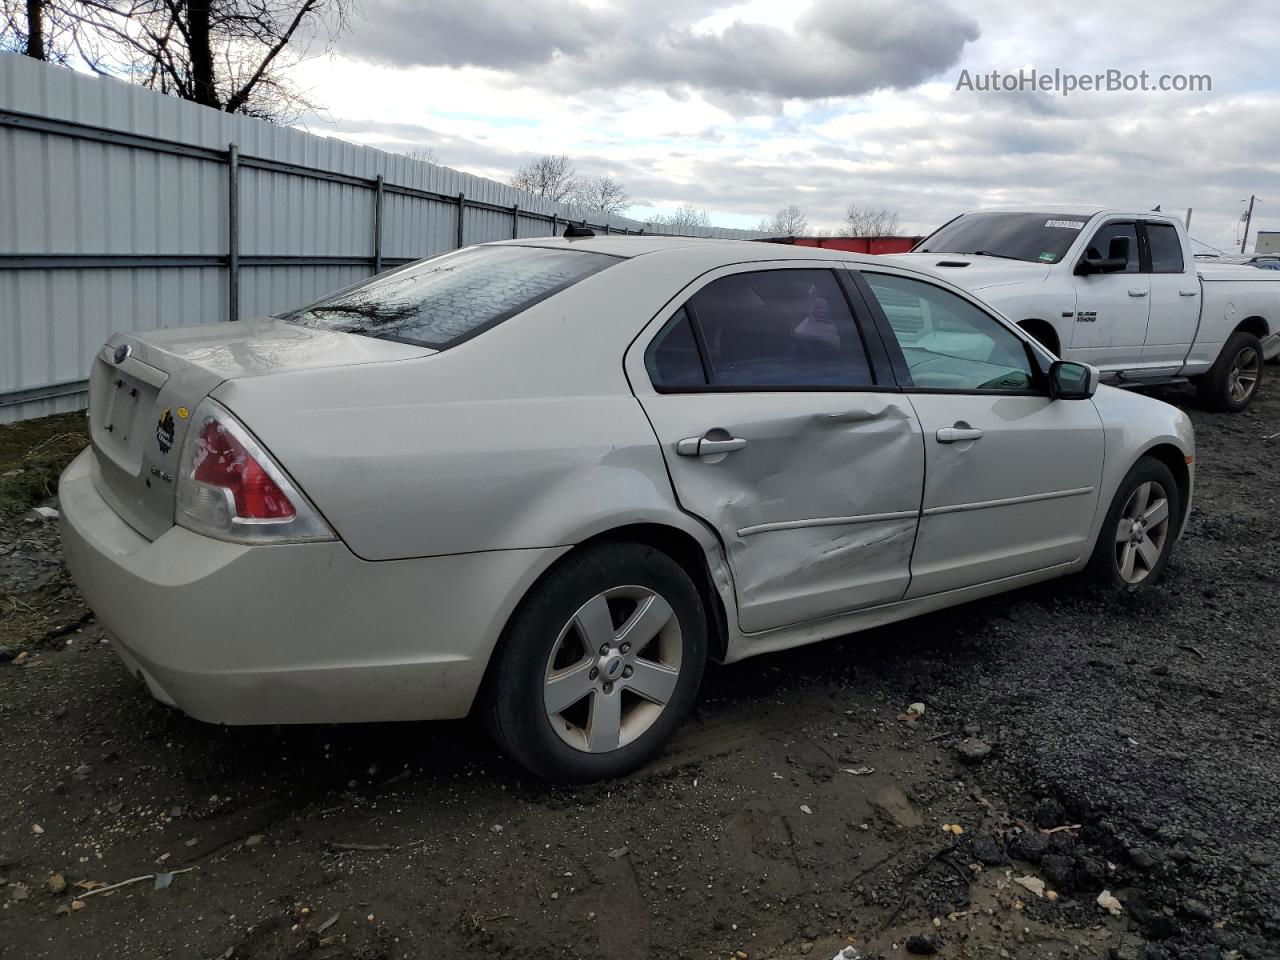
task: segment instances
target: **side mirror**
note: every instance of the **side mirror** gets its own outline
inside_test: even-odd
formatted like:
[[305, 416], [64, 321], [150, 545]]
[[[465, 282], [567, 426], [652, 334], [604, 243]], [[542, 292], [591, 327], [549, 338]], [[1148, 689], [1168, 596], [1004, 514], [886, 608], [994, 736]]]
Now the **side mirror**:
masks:
[[1079, 362], [1056, 360], [1051, 364], [1048, 376], [1050, 397], [1054, 400], [1078, 400], [1091, 398], [1095, 395], [1099, 382], [1099, 370], [1093, 366]]
[[1128, 265], [1130, 241], [1128, 237], [1111, 237], [1109, 244], [1108, 255], [1104, 258], [1089, 256], [1088, 251], [1077, 266], [1075, 273], [1082, 275], [1098, 273], [1123, 272]]

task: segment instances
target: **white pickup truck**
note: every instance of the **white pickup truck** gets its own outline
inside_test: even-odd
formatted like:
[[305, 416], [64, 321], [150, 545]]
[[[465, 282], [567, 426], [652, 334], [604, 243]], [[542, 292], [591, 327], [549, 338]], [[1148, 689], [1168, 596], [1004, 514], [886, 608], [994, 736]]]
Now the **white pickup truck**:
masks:
[[1156, 212], [1080, 209], [1067, 212], [1022, 210], [971, 211], [949, 221], [907, 253], [892, 258], [934, 268], [1019, 324], [1060, 357], [1096, 365], [1105, 381], [1118, 386], [1138, 386], [1191, 380], [1207, 407], [1238, 412], [1253, 400], [1262, 377], [1263, 362], [1280, 354], [1280, 273], [1241, 265], [1198, 262], [1192, 257], [1182, 223]]

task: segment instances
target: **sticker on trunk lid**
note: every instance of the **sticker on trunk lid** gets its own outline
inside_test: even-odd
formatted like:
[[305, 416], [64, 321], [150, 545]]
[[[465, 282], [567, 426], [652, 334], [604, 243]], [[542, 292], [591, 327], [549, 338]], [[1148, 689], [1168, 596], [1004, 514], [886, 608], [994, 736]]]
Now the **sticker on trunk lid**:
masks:
[[156, 430], [156, 437], [161, 453], [165, 455], [172, 447], [175, 436], [175, 421], [170, 409], [166, 408], [160, 416]]

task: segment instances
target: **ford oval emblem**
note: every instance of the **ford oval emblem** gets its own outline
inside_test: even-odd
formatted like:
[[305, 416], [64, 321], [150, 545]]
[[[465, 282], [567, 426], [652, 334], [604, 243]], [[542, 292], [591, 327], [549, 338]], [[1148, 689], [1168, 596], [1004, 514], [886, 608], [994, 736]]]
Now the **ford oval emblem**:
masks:
[[119, 365], [132, 354], [132, 344], [125, 343], [119, 345], [115, 348], [113, 357], [116, 364]]

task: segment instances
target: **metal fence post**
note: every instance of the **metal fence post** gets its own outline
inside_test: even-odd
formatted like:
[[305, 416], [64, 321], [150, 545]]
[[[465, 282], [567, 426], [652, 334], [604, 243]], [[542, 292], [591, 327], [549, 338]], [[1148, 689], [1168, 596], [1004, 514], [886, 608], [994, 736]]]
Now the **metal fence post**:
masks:
[[457, 198], [458, 207], [457, 218], [457, 228], [456, 247], [460, 249], [464, 246], [464, 237], [465, 215], [466, 204], [465, 199], [465, 193], [460, 191]]
[[239, 160], [238, 146], [232, 142], [228, 148], [228, 271], [228, 320], [232, 322], [239, 321], [239, 197], [238, 182]]
[[512, 239], [518, 239], [519, 235], [519, 216], [520, 212], [518, 203], [512, 205]]
[[376, 176], [375, 187], [375, 196], [373, 230], [373, 259], [374, 267], [373, 271], [375, 275], [382, 272], [382, 245], [384, 194], [384, 176], [380, 174]]
[[551, 225], [552, 229], [551, 234], [554, 238], [559, 232], [558, 227], [558, 215], [554, 212], [551, 216]]

